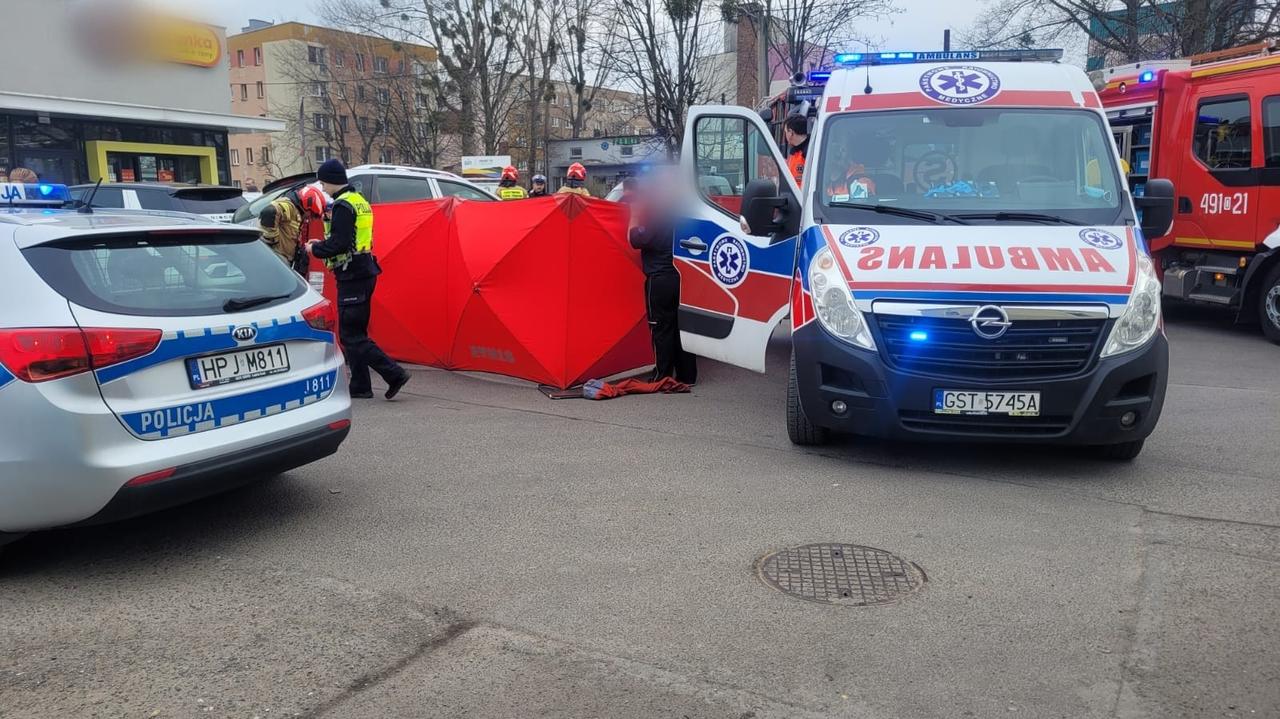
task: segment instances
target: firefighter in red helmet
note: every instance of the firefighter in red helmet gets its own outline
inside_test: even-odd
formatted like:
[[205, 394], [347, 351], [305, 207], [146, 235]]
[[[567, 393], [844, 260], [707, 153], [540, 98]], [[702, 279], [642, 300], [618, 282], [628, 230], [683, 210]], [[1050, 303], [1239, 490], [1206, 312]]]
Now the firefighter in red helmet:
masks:
[[585, 187], [586, 173], [585, 167], [580, 163], [575, 162], [569, 166], [566, 172], [565, 184], [559, 188], [558, 193], [575, 194], [587, 197], [591, 196], [589, 192]]
[[524, 199], [527, 197], [526, 191], [518, 185], [519, 177], [517, 169], [513, 166], [509, 165], [503, 169], [497, 194], [502, 201]]

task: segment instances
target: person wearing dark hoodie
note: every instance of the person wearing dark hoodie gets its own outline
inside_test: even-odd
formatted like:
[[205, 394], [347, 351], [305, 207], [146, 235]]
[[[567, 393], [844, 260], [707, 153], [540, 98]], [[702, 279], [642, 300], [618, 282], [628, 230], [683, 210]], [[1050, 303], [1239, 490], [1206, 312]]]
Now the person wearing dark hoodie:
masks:
[[672, 178], [653, 177], [636, 194], [632, 207], [629, 237], [631, 246], [640, 250], [645, 282], [646, 311], [656, 360], [653, 381], [669, 377], [692, 386], [697, 380], [696, 357], [683, 349], [680, 340], [678, 322], [680, 279], [673, 263], [672, 247], [674, 238], [674, 202]]
[[373, 213], [369, 202], [349, 184], [344, 165], [338, 159], [329, 159], [320, 166], [316, 175], [324, 190], [333, 200], [329, 230], [324, 240], [312, 240], [308, 245], [311, 255], [324, 261], [336, 279], [339, 328], [339, 337], [348, 361], [350, 372], [350, 394], [352, 398], [372, 398], [370, 369], [376, 371], [388, 385], [384, 398], [391, 400], [410, 379], [410, 374], [382, 351], [368, 335], [372, 298], [380, 268], [373, 253]]

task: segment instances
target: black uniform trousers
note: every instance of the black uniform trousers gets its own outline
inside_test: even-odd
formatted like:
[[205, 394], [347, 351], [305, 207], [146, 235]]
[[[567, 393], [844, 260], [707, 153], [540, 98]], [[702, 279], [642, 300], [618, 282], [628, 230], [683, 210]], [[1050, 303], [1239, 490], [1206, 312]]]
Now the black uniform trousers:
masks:
[[678, 273], [672, 268], [647, 275], [645, 280], [646, 308], [656, 361], [654, 380], [672, 376], [682, 383], [693, 384], [697, 381], [696, 357], [682, 349], [678, 328], [678, 315], [680, 284]]
[[371, 391], [370, 369], [375, 370], [388, 385], [404, 376], [406, 371], [386, 355], [367, 334], [371, 311], [371, 299], [376, 283], [376, 276], [365, 279], [339, 282], [337, 287], [339, 331], [339, 337], [345, 353], [350, 372], [349, 390], [353, 394], [367, 393]]

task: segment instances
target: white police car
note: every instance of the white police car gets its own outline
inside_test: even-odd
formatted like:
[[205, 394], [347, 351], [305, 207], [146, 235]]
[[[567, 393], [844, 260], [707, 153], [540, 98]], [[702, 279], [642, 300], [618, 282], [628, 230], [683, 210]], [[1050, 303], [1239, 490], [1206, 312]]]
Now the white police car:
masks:
[[[1062, 51], [838, 54], [817, 104], [801, 183], [794, 181], [759, 115], [743, 107], [691, 107], [684, 137], [683, 172], [699, 198], [677, 226], [674, 255], [681, 277], [680, 331], [685, 349], [763, 372], [767, 340], [782, 317], [791, 317], [792, 352], [787, 411], [789, 436], [797, 444], [820, 444], [832, 431], [900, 439], [1058, 443], [1097, 446], [1104, 455], [1126, 459], [1136, 456], [1160, 416], [1166, 387], [1168, 349], [1160, 321], [1160, 285], [1142, 235], [1166, 233], [1172, 218], [1172, 184], [1156, 178], [1147, 183], [1139, 222], [1097, 94], [1081, 70], [1055, 63]], [[726, 179], [718, 188], [700, 181], [710, 174]]]
[[342, 357], [335, 340], [336, 311], [272, 254], [251, 229], [185, 216], [98, 209], [87, 212], [56, 208], [69, 197], [65, 186], [0, 185], [0, 297], [0, 544], [30, 530], [124, 518], [195, 499], [317, 460], [335, 452], [350, 430], [350, 400], [339, 376]]

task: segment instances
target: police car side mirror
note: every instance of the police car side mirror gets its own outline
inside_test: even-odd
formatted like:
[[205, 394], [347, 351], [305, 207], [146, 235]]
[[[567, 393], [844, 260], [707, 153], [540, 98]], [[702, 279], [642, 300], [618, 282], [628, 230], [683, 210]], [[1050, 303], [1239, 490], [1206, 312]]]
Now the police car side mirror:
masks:
[[750, 234], [757, 236], [770, 236], [784, 229], [786, 216], [790, 209], [786, 200], [778, 195], [777, 188], [773, 180], [765, 178], [748, 181], [742, 195], [741, 216]]
[[1140, 224], [1143, 235], [1148, 241], [1168, 234], [1173, 223], [1175, 190], [1173, 183], [1168, 179], [1157, 178], [1146, 181], [1143, 196], [1134, 198], [1134, 202], [1140, 213]]

